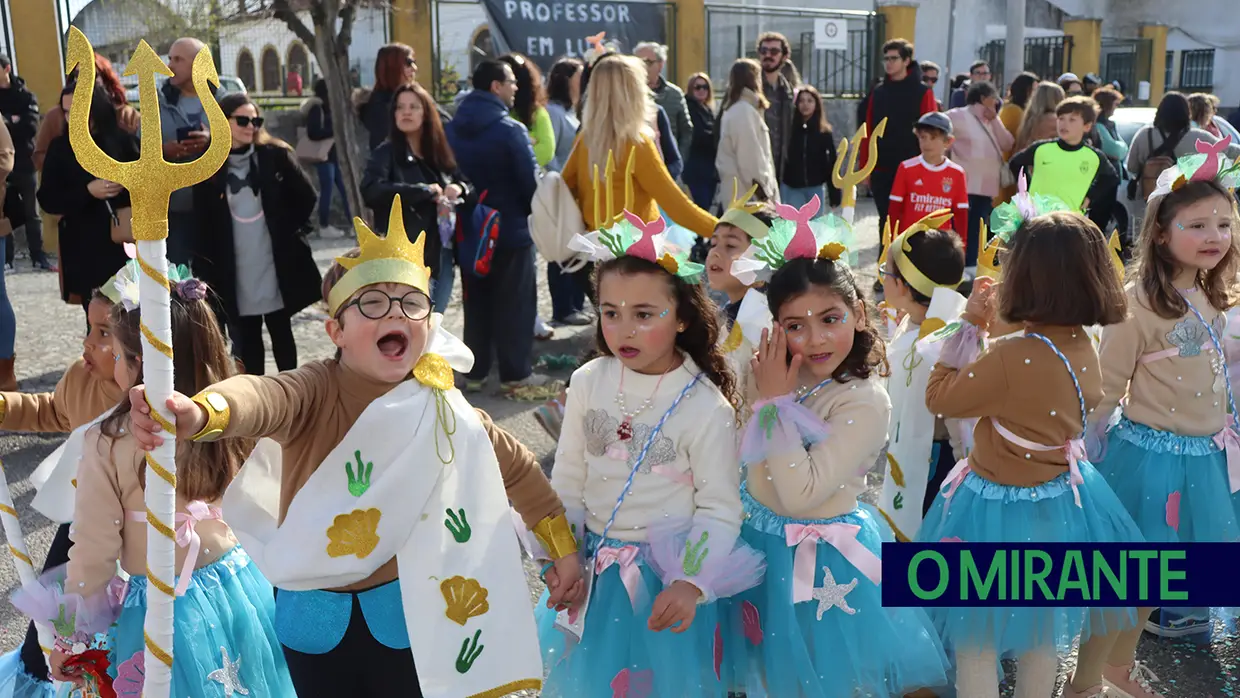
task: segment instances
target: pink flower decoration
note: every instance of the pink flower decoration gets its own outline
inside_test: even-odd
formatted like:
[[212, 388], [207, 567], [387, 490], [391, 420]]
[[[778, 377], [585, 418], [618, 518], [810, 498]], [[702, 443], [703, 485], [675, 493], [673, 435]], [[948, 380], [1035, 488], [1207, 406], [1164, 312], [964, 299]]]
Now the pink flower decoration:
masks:
[[962, 543], [964, 542], [961, 538], [953, 536], [954, 537], [945, 537], [940, 539], [940, 542], [947, 543]]
[[1180, 521], [1180, 507], [1181, 495], [1179, 491], [1175, 491], [1168, 495], [1166, 506], [1166, 524], [1178, 533]]
[[641, 238], [626, 250], [625, 255], [636, 257], [657, 263], [658, 257], [653, 237], [664, 232], [666, 225], [664, 219], [660, 216], [650, 223], [646, 223], [638, 216], [625, 210], [624, 216], [631, 224], [641, 232]]
[[1220, 166], [1220, 157], [1227, 149], [1231, 142], [1231, 136], [1229, 135], [1213, 144], [1198, 139], [1195, 144], [1196, 151], [1207, 156], [1204, 162], [1194, 173], [1191, 179], [1195, 181], [1211, 180], [1218, 174]]
[[1036, 216], [1037, 212], [1028, 191], [1028, 179], [1023, 167], [1018, 176], [1018, 193], [1013, 197], [1012, 201], [1017, 207], [1021, 214], [1022, 219], [1027, 220]]
[[633, 671], [626, 667], [618, 672], [610, 683], [613, 693], [613, 698], [648, 698], [653, 688], [653, 670]]
[[759, 612], [755, 605], [748, 601], [744, 601], [741, 606], [741, 610], [743, 625], [743, 632], [748, 641], [755, 646], [759, 645], [762, 640], [763, 634], [761, 626]]
[[117, 669], [117, 677], [112, 684], [118, 698], [140, 698], [144, 684], [145, 670], [145, 656], [143, 650], [139, 650], [127, 660], [121, 663]]
[[786, 260], [799, 259], [816, 259], [819, 249], [811, 227], [809, 223], [821, 208], [821, 202], [816, 194], [812, 199], [799, 209], [785, 204], [776, 204], [776, 212], [782, 219], [796, 222], [796, 230], [785, 251], [784, 256]]
[[723, 639], [720, 624], [717, 623], [714, 634], [713, 653], [713, 666], [717, 680], [721, 680], [721, 667], [723, 659]]

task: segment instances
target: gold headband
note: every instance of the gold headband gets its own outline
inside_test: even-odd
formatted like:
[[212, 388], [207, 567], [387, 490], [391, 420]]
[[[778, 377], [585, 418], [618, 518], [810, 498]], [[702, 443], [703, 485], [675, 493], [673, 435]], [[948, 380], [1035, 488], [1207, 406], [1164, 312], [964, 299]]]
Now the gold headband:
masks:
[[386, 235], [381, 237], [370, 230], [359, 216], [353, 219], [361, 253], [358, 257], [336, 257], [336, 263], [347, 270], [328, 294], [329, 313], [334, 317], [343, 305], [361, 288], [380, 283], [395, 283], [408, 285], [429, 296], [431, 271], [424, 263], [424, 245], [426, 233], [422, 230], [413, 244], [408, 241], [403, 222], [403, 212], [400, 195], [393, 198]]
[[962, 280], [949, 284], [936, 283], [919, 270], [905, 254], [911, 251], [911, 246], [908, 241], [914, 235], [938, 228], [953, 215], [951, 209], [942, 209], [927, 215], [895, 238], [887, 248], [888, 253], [899, 271], [905, 283], [926, 297], [931, 297], [937, 287], [953, 289], [958, 287]]
[[719, 219], [719, 223], [725, 223], [741, 229], [752, 239], [761, 239], [766, 237], [769, 232], [769, 226], [752, 214], [762, 209], [761, 204], [749, 203], [749, 200], [756, 192], [759, 185], [755, 184], [742, 195], [738, 196], [738, 181], [733, 177], [732, 199], [728, 207]]

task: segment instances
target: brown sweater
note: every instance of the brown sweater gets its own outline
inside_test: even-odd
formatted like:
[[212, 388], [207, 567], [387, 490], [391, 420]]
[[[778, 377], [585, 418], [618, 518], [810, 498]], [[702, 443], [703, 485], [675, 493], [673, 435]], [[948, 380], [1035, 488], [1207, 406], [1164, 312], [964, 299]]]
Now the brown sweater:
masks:
[[[969, 457], [970, 468], [984, 479], [1003, 485], [1031, 487], [1050, 481], [1067, 470], [1067, 459], [1062, 451], [1028, 451], [1010, 442], [996, 431], [990, 417], [1018, 436], [1045, 446], [1059, 446], [1081, 435], [1082, 428], [1079, 402], [1073, 381], [1062, 361], [1042, 341], [1027, 336], [996, 341], [979, 360], [957, 371], [941, 363], [934, 367], [926, 389], [927, 408], [945, 418], [980, 418], [974, 431], [975, 446]], [[1087, 409], [1093, 410], [1102, 400], [1102, 374], [1097, 353], [1084, 327], [1030, 327], [1050, 339], [1071, 362], [1083, 390]]]
[[25, 432], [68, 432], [89, 422], [118, 404], [125, 393], [113, 380], [103, 380], [94, 375], [86, 366], [83, 359], [78, 359], [65, 372], [52, 393], [31, 394], [16, 392], [0, 393], [0, 429]]
[[[371, 402], [393, 389], [398, 384], [378, 382], [356, 373], [334, 360], [323, 360], [272, 376], [237, 376], [212, 386], [210, 390], [224, 396], [232, 413], [223, 437], [271, 438], [282, 445], [283, 453], [280, 517], [282, 521], [293, 498]], [[528, 527], [532, 527], [544, 518], [564, 513], [564, 507], [542, 471], [534, 454], [507, 432], [495, 426], [487, 414], [479, 410], [479, 415], [492, 441], [508, 497]], [[370, 588], [398, 578], [397, 565], [394, 557], [368, 578], [341, 589], [356, 590]]]

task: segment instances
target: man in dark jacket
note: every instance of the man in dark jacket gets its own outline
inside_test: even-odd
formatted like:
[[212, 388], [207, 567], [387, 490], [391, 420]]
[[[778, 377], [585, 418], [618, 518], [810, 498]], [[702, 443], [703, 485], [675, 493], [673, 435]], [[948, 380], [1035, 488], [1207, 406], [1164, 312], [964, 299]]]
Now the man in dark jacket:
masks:
[[40, 117], [37, 98], [25, 85], [25, 81], [13, 73], [11, 61], [7, 55], [0, 54], [0, 112], [12, 138], [14, 146], [14, 167], [8, 178], [8, 187], [20, 196], [24, 212], [24, 224], [31, 261], [35, 268], [46, 270], [53, 269], [43, 249], [42, 222], [36, 206], [37, 176], [32, 157]]
[[[480, 390], [490, 372], [493, 355], [498, 355], [497, 361], [501, 382], [506, 390], [547, 383], [546, 377], [532, 373], [533, 330], [536, 316], [536, 280], [533, 243], [527, 226], [537, 182], [537, 166], [526, 126], [509, 116], [517, 90], [516, 78], [507, 63], [487, 59], [479, 64], [472, 77], [473, 90], [462, 100], [453, 120], [445, 129], [462, 174], [474, 184], [483, 204], [500, 213], [500, 230], [490, 273], [484, 277], [475, 276], [472, 271], [462, 269], [465, 323], [463, 339], [475, 356], [473, 368], [466, 377], [466, 390]], [[466, 217], [461, 224], [470, 225]]]
[[793, 115], [795, 108], [795, 91], [800, 81], [797, 73], [790, 62], [790, 46], [785, 36], [777, 32], [766, 32], [759, 36], [756, 44], [763, 75], [763, 92], [769, 104], [763, 115], [768, 129], [776, 176], [781, 183], [784, 164], [788, 154], [788, 142], [791, 135]]
[[[919, 155], [920, 149], [914, 128], [922, 114], [937, 111], [937, 102], [931, 89], [922, 83], [919, 65], [913, 59], [913, 44], [903, 39], [892, 39], [883, 46], [885, 77], [872, 91], [867, 103], [865, 122], [871, 135], [878, 123], [886, 117], [887, 121], [884, 133], [878, 144], [877, 163], [870, 176], [870, 187], [878, 210], [880, 235], [886, 220], [889, 198], [896, 173], [901, 162]], [[863, 166], [868, 163], [868, 137], [860, 143], [861, 150], [859, 160]]]

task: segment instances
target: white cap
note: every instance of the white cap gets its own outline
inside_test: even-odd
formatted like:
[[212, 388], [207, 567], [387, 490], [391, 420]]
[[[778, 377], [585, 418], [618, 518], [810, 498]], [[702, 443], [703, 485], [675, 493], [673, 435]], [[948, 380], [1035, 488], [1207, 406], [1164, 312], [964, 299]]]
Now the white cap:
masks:
[[1056, 82], [1061, 84], [1065, 82], [1081, 82], [1080, 78], [1074, 73], [1070, 72], [1066, 72], [1060, 76]]

